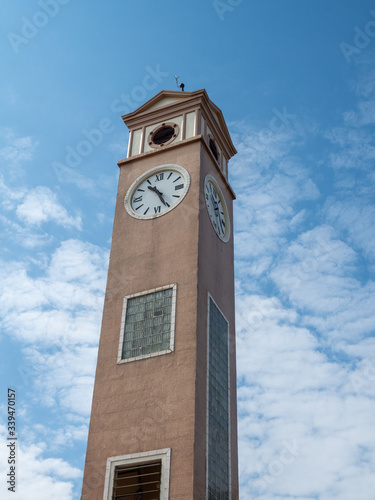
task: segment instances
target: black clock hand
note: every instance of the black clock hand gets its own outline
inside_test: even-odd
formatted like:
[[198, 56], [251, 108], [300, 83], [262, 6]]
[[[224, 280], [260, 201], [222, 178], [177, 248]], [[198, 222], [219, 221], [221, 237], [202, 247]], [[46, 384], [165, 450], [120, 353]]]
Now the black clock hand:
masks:
[[215, 209], [215, 214], [216, 218], [218, 216], [218, 212], [219, 208], [218, 209], [218, 204], [215, 200], [212, 194], [211, 196], [211, 200], [213, 205], [214, 211]]
[[163, 204], [164, 205], [166, 205], [166, 203], [163, 197], [163, 193], [160, 192], [156, 187], [152, 186], [148, 186], [148, 189], [156, 193], [158, 196], [160, 200]]

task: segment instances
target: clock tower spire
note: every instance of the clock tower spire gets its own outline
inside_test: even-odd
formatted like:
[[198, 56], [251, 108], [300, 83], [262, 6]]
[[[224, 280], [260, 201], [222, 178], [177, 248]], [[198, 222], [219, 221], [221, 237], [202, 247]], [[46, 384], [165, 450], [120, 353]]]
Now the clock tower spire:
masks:
[[122, 117], [130, 132], [127, 158], [118, 162], [120, 173], [99, 349], [81, 500], [238, 500], [235, 328], [234, 305], [233, 206], [234, 193], [228, 181], [228, 161], [236, 153], [221, 111], [209, 98], [204, 89], [192, 92], [162, 91], [135, 111]]

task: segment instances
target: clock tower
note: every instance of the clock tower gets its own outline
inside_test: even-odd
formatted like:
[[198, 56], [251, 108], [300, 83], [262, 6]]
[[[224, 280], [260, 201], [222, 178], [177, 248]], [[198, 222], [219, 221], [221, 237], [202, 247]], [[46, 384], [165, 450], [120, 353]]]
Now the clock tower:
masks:
[[130, 132], [127, 158], [118, 162], [120, 173], [99, 349], [81, 500], [238, 500], [238, 483], [233, 230], [233, 202], [235, 195], [228, 181], [228, 161], [236, 153], [221, 111], [209, 98], [204, 89], [192, 92], [162, 91], [135, 111], [122, 117]]

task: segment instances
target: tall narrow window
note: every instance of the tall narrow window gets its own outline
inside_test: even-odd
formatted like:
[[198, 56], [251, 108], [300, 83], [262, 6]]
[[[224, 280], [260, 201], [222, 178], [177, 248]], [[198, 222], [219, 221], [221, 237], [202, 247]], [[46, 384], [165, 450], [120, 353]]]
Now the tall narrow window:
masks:
[[217, 161], [218, 161], [218, 151], [215, 142], [210, 137], [209, 141], [209, 145], [210, 149], [214, 156]]
[[124, 302], [120, 339], [118, 362], [124, 362], [133, 360], [167, 353], [174, 350], [174, 331], [175, 315], [176, 293], [176, 285], [171, 285], [160, 288], [125, 297]]
[[215, 303], [209, 295], [208, 328], [208, 372], [207, 383], [208, 389], [207, 402], [207, 500], [226, 500], [230, 498], [230, 441], [229, 426], [230, 422], [229, 411], [229, 327], [228, 322]]

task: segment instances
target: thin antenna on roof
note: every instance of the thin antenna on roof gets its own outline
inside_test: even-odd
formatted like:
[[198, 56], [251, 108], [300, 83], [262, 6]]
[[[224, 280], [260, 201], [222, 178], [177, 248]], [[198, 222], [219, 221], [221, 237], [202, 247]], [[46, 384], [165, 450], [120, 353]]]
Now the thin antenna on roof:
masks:
[[178, 80], [180, 77], [181, 76], [176, 76], [175, 74], [176, 86], [179, 88], [181, 88], [181, 91], [184, 91], [185, 84], [181, 83], [179, 86], [178, 81]]

